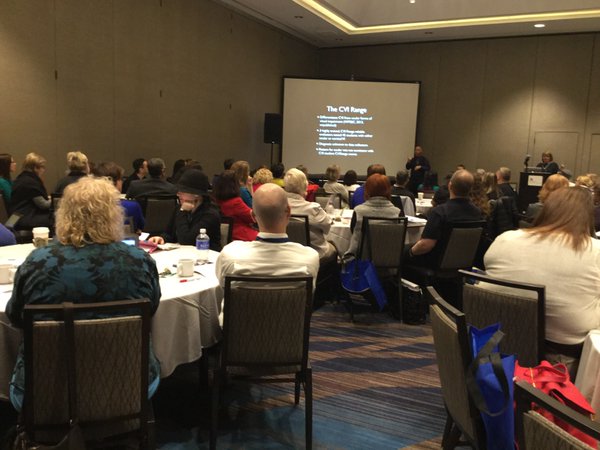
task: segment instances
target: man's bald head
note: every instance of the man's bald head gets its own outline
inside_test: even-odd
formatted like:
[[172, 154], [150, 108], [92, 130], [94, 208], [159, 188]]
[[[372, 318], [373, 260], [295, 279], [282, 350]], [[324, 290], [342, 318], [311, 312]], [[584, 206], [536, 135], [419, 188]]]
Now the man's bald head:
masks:
[[449, 189], [451, 194], [455, 197], [468, 197], [474, 183], [474, 177], [469, 171], [465, 170], [457, 170], [452, 176], [449, 183]]
[[274, 233], [285, 233], [290, 214], [290, 208], [288, 203], [287, 196], [283, 188], [273, 183], [266, 183], [261, 186], [254, 192], [253, 201], [253, 214], [259, 226], [260, 231]]

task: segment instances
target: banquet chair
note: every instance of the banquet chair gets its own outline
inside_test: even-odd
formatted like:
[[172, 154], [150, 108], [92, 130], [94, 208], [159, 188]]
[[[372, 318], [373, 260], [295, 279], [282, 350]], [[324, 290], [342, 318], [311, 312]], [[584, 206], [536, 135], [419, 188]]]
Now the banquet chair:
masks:
[[447, 414], [447, 418], [442, 441], [442, 448], [451, 449], [466, 444], [459, 439], [463, 436], [468, 444], [479, 450], [485, 450], [485, 433], [480, 415], [467, 389], [467, 383], [465, 374], [472, 360], [465, 315], [441, 298], [435, 289], [429, 285], [425, 292], [430, 304], [430, 316], [439, 375], [443, 398]]
[[298, 243], [305, 246], [310, 246], [310, 235], [309, 220], [307, 215], [298, 215], [292, 214], [288, 223], [287, 227], [286, 232], [290, 241]]
[[324, 210], [330, 201], [335, 209], [342, 209], [342, 197], [340, 193], [328, 193], [323, 190], [319, 189], [315, 195], [315, 202], [319, 203], [319, 204]]
[[[98, 303], [78, 304], [66, 303], [55, 305], [26, 305], [24, 311], [25, 392], [20, 424], [29, 438], [37, 442], [55, 443], [63, 437], [69, 429], [69, 411], [77, 418], [88, 447], [129, 444], [133, 441], [141, 448], [154, 448], [154, 420], [148, 392], [150, 314], [150, 302], [146, 299]], [[90, 319], [98, 316], [107, 318]]]
[[[500, 322], [505, 336], [500, 344], [501, 353], [516, 354], [520, 364], [525, 367], [534, 367], [544, 358], [545, 322], [545, 286], [516, 282], [494, 278], [481, 274], [461, 270], [459, 271], [464, 277], [462, 305], [468, 322], [478, 328], [482, 328]], [[488, 283], [485, 288], [473, 282]]]
[[462, 278], [458, 270], [471, 268], [480, 248], [483, 234], [486, 225], [485, 221], [472, 221], [470, 222], [462, 222], [448, 223], [442, 231], [442, 235], [434, 248], [437, 256], [432, 260], [428, 255], [424, 255], [431, 265], [422, 265], [414, 263], [407, 263], [404, 270], [405, 278], [423, 287], [432, 285], [445, 294], [447, 300], [461, 310], [460, 302], [461, 298]]
[[226, 380], [243, 380], [256, 383], [295, 382], [294, 403], [299, 404], [300, 387], [303, 386], [305, 394], [305, 436], [307, 449], [312, 448], [312, 372], [308, 359], [310, 323], [312, 308], [312, 277], [270, 277], [226, 276], [224, 288], [224, 312], [223, 337], [219, 354], [209, 365], [209, 383], [211, 394], [210, 449], [216, 448], [218, 421], [219, 391]]
[[597, 440], [600, 440], [600, 424], [570, 408], [524, 381], [516, 381], [514, 393], [516, 402], [515, 433], [521, 450], [553, 449], [568, 450], [590, 450], [589, 446], [573, 436], [537, 412], [532, 408], [532, 404], [549, 412], [557, 418]]
[[[361, 237], [358, 254], [359, 259], [371, 261], [376, 269], [380, 280], [384, 286], [386, 293], [392, 297], [391, 309], [394, 314], [401, 318], [402, 304], [402, 287], [401, 283], [403, 250], [407, 228], [407, 218], [403, 217], [390, 218], [370, 217], [362, 217]], [[353, 295], [347, 295], [347, 305], [350, 315], [351, 321], [354, 321], [354, 309], [359, 305], [353, 301], [358, 299]]]
[[406, 215], [404, 211], [404, 207], [401, 196], [399, 195], [392, 194], [390, 197], [392, 204], [401, 210], [401, 215], [404, 216]]
[[0, 223], [4, 224], [7, 220], [9, 216], [8, 215], [8, 211], [6, 203], [4, 196], [0, 193]]
[[176, 195], [168, 195], [164, 196], [142, 196], [135, 199], [140, 203], [145, 219], [144, 231], [151, 235], [164, 233], [168, 228], [178, 205], [178, 199]]
[[229, 244], [233, 240], [232, 236], [233, 228], [233, 218], [228, 216], [222, 216], [220, 223], [221, 248], [225, 247], [225, 245]]

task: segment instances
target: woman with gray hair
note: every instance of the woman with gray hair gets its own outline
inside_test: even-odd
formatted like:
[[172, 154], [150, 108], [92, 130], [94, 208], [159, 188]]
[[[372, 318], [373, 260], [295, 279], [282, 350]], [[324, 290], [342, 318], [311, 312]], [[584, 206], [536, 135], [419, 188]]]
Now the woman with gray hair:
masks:
[[305, 199], [308, 183], [307, 179], [303, 172], [295, 168], [287, 171], [284, 180], [289, 203], [291, 210], [291, 214], [302, 215], [308, 216], [309, 223], [311, 247], [318, 251], [321, 262], [337, 257], [337, 253], [335, 247], [330, 243], [326, 241], [325, 236], [329, 231], [331, 226], [332, 220], [318, 203], [309, 202]]
[[323, 188], [326, 193], [333, 194], [341, 194], [342, 200], [342, 206], [348, 206], [349, 196], [348, 191], [344, 185], [338, 182], [340, 175], [340, 167], [336, 165], [329, 165], [326, 170], [325, 176], [327, 180], [323, 185]]
[[67, 152], [67, 158], [68, 172], [66, 176], [59, 180], [54, 190], [54, 194], [62, 195], [64, 190], [67, 185], [74, 183], [82, 177], [89, 175], [89, 167], [87, 155], [79, 151]]

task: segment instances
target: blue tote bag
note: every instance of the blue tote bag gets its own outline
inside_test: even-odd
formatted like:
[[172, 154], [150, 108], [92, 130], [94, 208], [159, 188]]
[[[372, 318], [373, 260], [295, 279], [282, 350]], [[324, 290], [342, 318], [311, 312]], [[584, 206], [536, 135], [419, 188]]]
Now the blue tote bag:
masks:
[[487, 450], [514, 450], [514, 432], [513, 381], [515, 362], [515, 355], [500, 355], [498, 345], [504, 335], [499, 329], [499, 323], [480, 330], [472, 326], [469, 331], [474, 358], [468, 370], [467, 377], [467, 386], [475, 404], [480, 411], [486, 432]]

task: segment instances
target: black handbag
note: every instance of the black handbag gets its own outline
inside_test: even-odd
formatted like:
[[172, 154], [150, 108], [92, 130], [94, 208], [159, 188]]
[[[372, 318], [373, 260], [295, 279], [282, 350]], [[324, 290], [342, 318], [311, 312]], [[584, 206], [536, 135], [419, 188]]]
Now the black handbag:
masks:
[[78, 421], [76, 380], [75, 369], [75, 363], [74, 322], [72, 303], [64, 303], [64, 321], [67, 357], [66, 356], [67, 368], [68, 394], [69, 422], [69, 431], [57, 444], [51, 445], [37, 443], [33, 441], [20, 424], [17, 429], [17, 436], [13, 446], [13, 450], [85, 450], [86, 446], [82, 431]]

